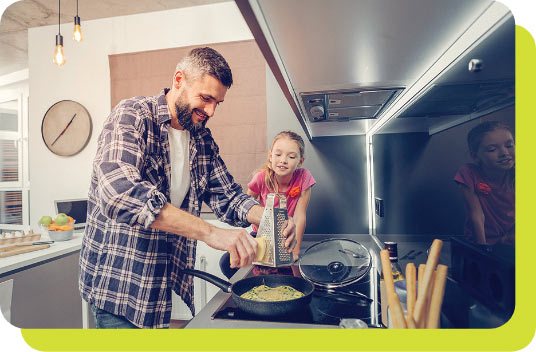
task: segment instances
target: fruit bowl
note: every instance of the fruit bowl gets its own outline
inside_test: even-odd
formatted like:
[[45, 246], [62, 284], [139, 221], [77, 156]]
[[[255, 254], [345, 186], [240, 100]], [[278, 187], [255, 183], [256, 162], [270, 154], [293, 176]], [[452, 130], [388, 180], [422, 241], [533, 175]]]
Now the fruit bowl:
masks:
[[73, 233], [75, 220], [71, 217], [63, 213], [59, 213], [53, 221], [51, 216], [43, 216], [38, 220], [38, 225], [43, 232], [48, 233], [48, 237], [53, 241], [65, 241], [69, 240], [73, 237]]
[[73, 236], [73, 230], [58, 231], [54, 230], [48, 230], [48, 234], [51, 240], [56, 241], [65, 241], [70, 240]]

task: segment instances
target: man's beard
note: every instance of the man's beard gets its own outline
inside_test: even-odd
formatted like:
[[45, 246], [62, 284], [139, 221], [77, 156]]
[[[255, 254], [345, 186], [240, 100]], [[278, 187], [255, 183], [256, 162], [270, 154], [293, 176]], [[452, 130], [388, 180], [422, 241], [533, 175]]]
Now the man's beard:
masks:
[[184, 104], [180, 103], [179, 104], [175, 104], [176, 108], [178, 123], [186, 130], [192, 132], [200, 128], [204, 128], [207, 122], [208, 122], [208, 118], [201, 122], [196, 125], [193, 121], [193, 112], [188, 104]]

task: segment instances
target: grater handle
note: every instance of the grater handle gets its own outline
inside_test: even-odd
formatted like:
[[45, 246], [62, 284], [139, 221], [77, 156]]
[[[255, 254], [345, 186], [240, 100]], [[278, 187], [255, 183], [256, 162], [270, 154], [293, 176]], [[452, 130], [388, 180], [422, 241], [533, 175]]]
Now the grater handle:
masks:
[[266, 205], [265, 208], [273, 208], [274, 206], [275, 197], [277, 196], [279, 199], [279, 208], [282, 209], [287, 209], [287, 199], [285, 195], [281, 193], [271, 193], [267, 195]]
[[287, 209], [287, 199], [285, 195], [280, 193], [277, 193], [277, 195], [279, 199], [279, 208], [283, 209]]

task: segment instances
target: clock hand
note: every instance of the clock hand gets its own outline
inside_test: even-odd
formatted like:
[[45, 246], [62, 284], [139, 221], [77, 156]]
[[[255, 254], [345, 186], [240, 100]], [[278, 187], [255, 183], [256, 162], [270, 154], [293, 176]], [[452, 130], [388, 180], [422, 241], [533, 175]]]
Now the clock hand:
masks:
[[51, 146], [53, 146], [56, 142], [64, 133], [70, 125], [75, 117], [76, 115], [76, 113], [75, 113], [69, 122], [63, 130], [58, 136], [52, 143]]

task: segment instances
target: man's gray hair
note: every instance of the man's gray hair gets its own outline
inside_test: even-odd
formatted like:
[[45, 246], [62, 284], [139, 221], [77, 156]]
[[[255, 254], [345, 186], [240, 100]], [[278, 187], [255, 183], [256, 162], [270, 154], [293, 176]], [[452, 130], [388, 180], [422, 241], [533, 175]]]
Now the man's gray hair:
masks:
[[195, 79], [199, 78], [204, 74], [208, 74], [219, 80], [222, 84], [228, 88], [230, 88], [233, 82], [231, 69], [226, 61], [220, 53], [213, 49], [208, 47], [201, 48], [196, 48], [190, 51], [190, 53], [179, 62], [176, 67], [176, 72], [180, 70], [184, 73], [186, 79]]

